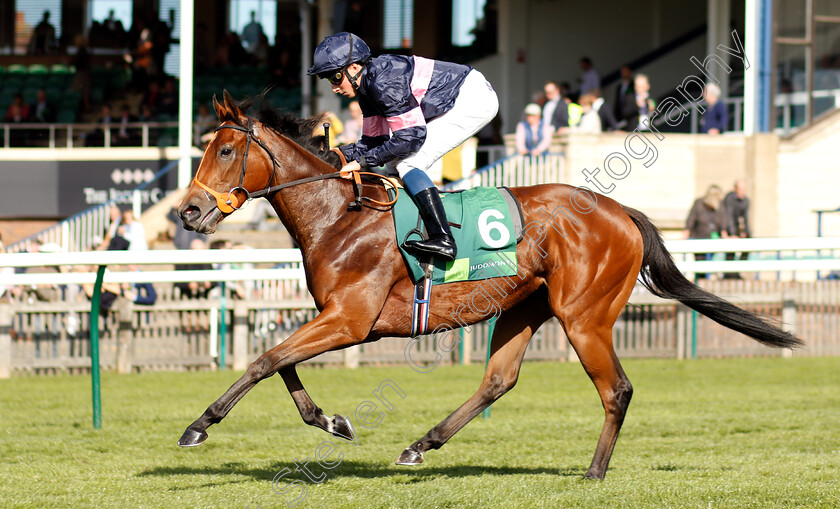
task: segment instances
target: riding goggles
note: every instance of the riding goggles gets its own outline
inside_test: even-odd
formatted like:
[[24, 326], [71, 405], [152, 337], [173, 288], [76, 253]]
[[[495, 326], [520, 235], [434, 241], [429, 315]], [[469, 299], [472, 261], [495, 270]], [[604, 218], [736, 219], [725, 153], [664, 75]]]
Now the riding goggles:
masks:
[[344, 76], [344, 69], [340, 69], [332, 73], [328, 73], [320, 76], [322, 79], [326, 79], [330, 84], [335, 85], [340, 85], [343, 80]]

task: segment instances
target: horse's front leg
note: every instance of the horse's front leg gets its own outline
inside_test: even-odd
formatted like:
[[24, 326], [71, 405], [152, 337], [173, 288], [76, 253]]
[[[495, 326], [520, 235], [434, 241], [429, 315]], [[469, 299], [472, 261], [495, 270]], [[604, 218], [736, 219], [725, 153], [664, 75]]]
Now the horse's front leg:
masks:
[[250, 365], [246, 371], [221, 397], [208, 407], [202, 415], [186, 429], [178, 444], [185, 447], [201, 445], [207, 438], [206, 429], [213, 424], [220, 422], [243, 396], [260, 381], [287, 367], [291, 366], [325, 352], [350, 346], [361, 342], [368, 334], [375, 319], [365, 320], [358, 313], [355, 320], [347, 320], [347, 310], [341, 310], [334, 307], [326, 309], [314, 319], [306, 324], [284, 342], [266, 352]]
[[355, 438], [355, 433], [350, 420], [336, 413], [332, 418], [326, 416], [310, 397], [301, 382], [294, 366], [289, 366], [280, 370], [279, 373], [283, 379], [305, 423], [322, 429], [335, 436], [353, 442]]

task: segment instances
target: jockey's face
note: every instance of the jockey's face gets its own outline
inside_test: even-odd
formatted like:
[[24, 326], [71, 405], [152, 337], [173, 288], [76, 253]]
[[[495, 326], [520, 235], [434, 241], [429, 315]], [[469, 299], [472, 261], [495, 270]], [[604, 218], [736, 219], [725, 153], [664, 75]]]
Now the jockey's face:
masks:
[[337, 84], [330, 83], [331, 87], [333, 93], [345, 96], [346, 97], [352, 98], [356, 97], [356, 91], [352, 84], [347, 76], [349, 74], [356, 76], [362, 68], [360, 64], [354, 63], [348, 67], [341, 82]]

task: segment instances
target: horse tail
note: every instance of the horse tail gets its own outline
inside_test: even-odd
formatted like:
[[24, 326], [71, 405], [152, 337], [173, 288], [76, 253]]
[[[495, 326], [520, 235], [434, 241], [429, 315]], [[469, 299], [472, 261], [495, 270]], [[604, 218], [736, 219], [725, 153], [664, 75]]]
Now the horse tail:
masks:
[[676, 300], [697, 311], [726, 327], [744, 334], [768, 346], [782, 348], [804, 347], [804, 342], [796, 336], [777, 327], [755, 313], [740, 308], [727, 301], [704, 290], [690, 281], [680, 272], [666, 248], [659, 231], [643, 213], [628, 207], [623, 207], [642, 235], [644, 246], [642, 266], [640, 274], [642, 284], [654, 294], [662, 298]]

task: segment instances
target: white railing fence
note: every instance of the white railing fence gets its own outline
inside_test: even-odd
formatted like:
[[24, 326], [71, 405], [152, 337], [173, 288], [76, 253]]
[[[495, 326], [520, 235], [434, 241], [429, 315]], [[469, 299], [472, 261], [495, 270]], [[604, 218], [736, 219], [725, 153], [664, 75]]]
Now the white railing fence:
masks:
[[[774, 106], [777, 112], [777, 125], [772, 127], [777, 134], [786, 135], [791, 133], [801, 126], [805, 121], [805, 109], [808, 103], [808, 96], [806, 92], [792, 92], [794, 93], [777, 94], [774, 99]], [[732, 128], [730, 132], [743, 132], [744, 97], [732, 97], [721, 100], [726, 104], [732, 119]], [[831, 109], [840, 108], [840, 89], [832, 89], [830, 90], [815, 90], [812, 95], [814, 100], [824, 100], [823, 108], [815, 113], [815, 117]], [[700, 106], [706, 107], [705, 103], [697, 102], [692, 102], [678, 106], [679, 112], [690, 114], [690, 133], [700, 133], [700, 119], [702, 115], [699, 110]], [[658, 116], [654, 122], [658, 127], [667, 121], [663, 116]], [[676, 113], [670, 113], [673, 118], [679, 117]], [[831, 105], [830, 109], [825, 106], [826, 102]]]
[[563, 174], [564, 155], [560, 153], [548, 153], [537, 157], [516, 155], [508, 156], [484, 167], [479, 169], [467, 178], [447, 184], [442, 188], [449, 191], [466, 189], [479, 186], [492, 187], [505, 186], [509, 187], [522, 186], [561, 182]]
[[[2, 148], [42, 148], [43, 140], [46, 139], [46, 147], [53, 149], [58, 148], [72, 149], [81, 147], [92, 146], [101, 148], [122, 147], [128, 146], [138, 148], [158, 147], [162, 143], [166, 146], [177, 146], [177, 135], [172, 132], [177, 130], [179, 123], [174, 121], [164, 122], [131, 122], [124, 125], [118, 122], [108, 123], [0, 123], [0, 131], [2, 135]], [[126, 131], [126, 138], [113, 134], [122, 130]], [[94, 135], [101, 136], [95, 140], [95, 145], [90, 145]]]
[[[104, 335], [103, 363], [124, 372], [134, 369], [213, 369], [221, 364], [241, 369], [318, 313], [307, 291], [299, 250], [235, 250], [0, 254], [0, 267], [65, 267], [64, 272], [47, 274], [3, 274], [0, 286], [26, 288], [41, 284], [70, 287], [94, 282], [95, 273], [81, 271], [81, 267], [139, 265], [218, 264], [218, 270], [190, 271], [155, 270], [140, 272], [107, 271], [104, 283], [156, 282], [162, 298], [153, 306], [134, 305], [122, 298], [101, 327], [113, 333]], [[89, 367], [89, 303], [74, 301], [39, 302], [22, 299], [0, 304], [0, 378], [14, 371], [72, 370]], [[681, 305], [659, 299], [639, 287], [614, 328], [614, 341], [620, 356], [692, 358], [696, 356], [780, 354], [712, 323]], [[840, 355], [840, 280], [799, 283], [748, 280], [738, 281], [707, 281], [702, 284], [743, 306], [780, 319], [794, 330], [801, 327], [809, 343], [808, 355]], [[668, 246], [676, 255], [678, 266], [690, 276], [691, 272], [816, 271], [840, 270], [840, 239], [754, 239], [669, 241]], [[404, 363], [405, 339], [382, 341], [320, 356], [312, 362], [348, 365], [387, 363]], [[478, 324], [464, 338], [461, 353], [441, 352], [434, 337], [425, 337], [412, 353], [414, 359], [429, 362], [441, 356], [449, 362], [485, 359], [488, 325]], [[528, 359], [575, 359], [560, 325], [554, 319], [541, 328], [528, 347]], [[174, 281], [224, 281], [228, 289], [253, 282], [243, 299], [233, 298], [228, 291], [207, 299], [183, 300], [163, 289]], [[696, 253], [747, 251], [788, 256], [809, 255], [810, 259], [774, 259], [725, 262], [682, 260]], [[249, 268], [247, 264], [272, 263], [275, 269]], [[223, 268], [229, 263], [246, 264], [246, 269]]]

